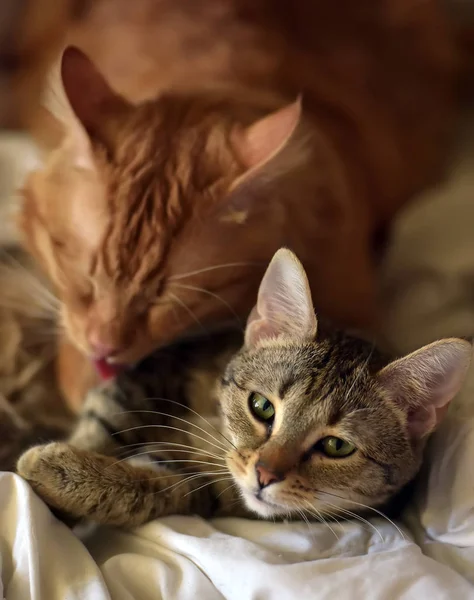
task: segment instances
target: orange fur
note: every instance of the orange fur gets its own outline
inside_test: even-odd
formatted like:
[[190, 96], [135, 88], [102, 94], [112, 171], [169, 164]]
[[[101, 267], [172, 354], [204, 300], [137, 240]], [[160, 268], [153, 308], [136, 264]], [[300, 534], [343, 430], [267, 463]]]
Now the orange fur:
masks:
[[[335, 7], [321, 0], [282, 2], [266, 0], [204, 0], [197, 11], [187, 1], [143, 0], [121, 2], [100, 1], [85, 27], [75, 32], [72, 39], [92, 55], [115, 88], [140, 105], [135, 106], [113, 93], [93, 69], [75, 81], [82, 59], [70, 55], [77, 71], [64, 62], [62, 73], [72, 110], [54, 116], [63, 124], [58, 149], [51, 153], [44, 169], [33, 175], [26, 187], [22, 224], [29, 247], [54, 280], [63, 303], [63, 318], [69, 338], [85, 355], [91, 354], [91, 339], [115, 350], [117, 362], [134, 362], [157, 346], [177, 338], [193, 327], [214, 324], [237, 315], [244, 319], [252, 305], [265, 264], [279, 246], [289, 244], [302, 259], [309, 276], [317, 309], [343, 324], [371, 327], [376, 315], [373, 244], [375, 234], [420, 186], [431, 180], [439, 167], [444, 137], [451, 112], [454, 62], [450, 38], [433, 2], [413, 3], [407, 0], [346, 0]], [[303, 116], [283, 135], [273, 136], [278, 146], [263, 157], [244, 144], [260, 137], [249, 133], [303, 91]], [[247, 265], [217, 268], [178, 279], [183, 274], [230, 263]]]

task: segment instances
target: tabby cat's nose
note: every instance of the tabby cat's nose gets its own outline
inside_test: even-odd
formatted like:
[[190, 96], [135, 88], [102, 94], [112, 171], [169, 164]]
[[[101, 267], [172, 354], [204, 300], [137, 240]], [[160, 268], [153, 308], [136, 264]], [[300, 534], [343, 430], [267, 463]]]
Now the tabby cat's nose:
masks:
[[258, 483], [261, 489], [275, 482], [281, 481], [285, 478], [269, 469], [262, 463], [258, 462], [255, 467], [257, 476]]

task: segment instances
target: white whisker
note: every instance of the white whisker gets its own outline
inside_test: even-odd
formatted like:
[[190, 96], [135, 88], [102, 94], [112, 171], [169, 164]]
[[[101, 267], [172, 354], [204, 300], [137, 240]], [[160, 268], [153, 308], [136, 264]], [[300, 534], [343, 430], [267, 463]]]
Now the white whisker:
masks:
[[168, 446], [164, 448], [158, 448], [158, 451], [177, 453], [201, 454], [220, 460], [224, 460], [223, 455], [218, 455], [207, 450], [200, 450], [199, 448], [183, 444], [163, 441], [161, 442], [142, 442], [119, 447], [119, 449], [126, 451], [129, 449], [139, 449], [140, 447], [157, 446]]
[[325, 492], [318, 492], [318, 493], [323, 493], [337, 498], [361, 507], [374, 512], [389, 522], [398, 532], [402, 537], [405, 541], [406, 538], [402, 531], [389, 517], [379, 510], [375, 508], [353, 500], [351, 499], [345, 498], [336, 494], [323, 491]]
[[203, 331], [207, 333], [207, 330], [191, 309], [176, 295], [174, 294], [170, 291], [168, 291], [168, 293], [172, 299], [180, 305], [192, 318], [202, 329]]
[[230, 480], [228, 479], [233, 479], [232, 476], [228, 476], [223, 478], [208, 482], [205, 484], [199, 487], [192, 490], [184, 495], [184, 497], [185, 497], [193, 493], [197, 492], [206, 487], [220, 482]]
[[201, 419], [228, 443], [233, 446], [235, 450], [238, 450], [236, 446], [216, 427], [207, 419], [195, 410], [188, 406], [182, 403], [167, 398], [157, 397], [150, 397], [145, 400], [152, 401], [165, 401], [178, 406], [184, 408], [192, 413]]
[[376, 532], [380, 538], [382, 543], [385, 541], [383, 536], [376, 526], [371, 523], [371, 522], [364, 518], [360, 515], [349, 510], [338, 506], [325, 500], [319, 500], [329, 506], [344, 514], [346, 514], [350, 517], [359, 521], [366, 524]]
[[137, 409], [137, 410], [126, 411], [131, 414], [135, 413], [144, 414], [150, 414], [163, 416], [168, 417], [172, 419], [177, 420], [197, 429], [208, 436], [216, 442], [219, 446], [223, 452], [227, 452], [227, 448], [221, 445], [219, 440], [217, 438], [201, 427], [183, 418], [166, 413], [158, 411], [146, 410], [141, 410]]
[[196, 434], [180, 428], [167, 425], [151, 425], [144, 425], [136, 426], [119, 431], [112, 434], [112, 435], [116, 435], [147, 428], [161, 428], [175, 430], [194, 437], [203, 441], [207, 444], [213, 446], [222, 451], [224, 449], [220, 446], [218, 446], [210, 441]]
[[239, 267], [245, 267], [249, 266], [260, 267], [263, 265], [262, 264], [249, 262], [238, 262], [234, 263], [230, 263], [212, 266], [193, 271], [187, 272], [189, 273], [175, 275], [170, 277], [168, 281], [174, 281], [211, 271], [218, 269], [226, 268]]
[[[309, 508], [306, 508], [307, 512], [308, 512], [314, 516], [318, 515], [322, 523], [327, 526], [336, 538], [337, 540], [341, 539], [339, 537], [331, 526], [326, 520], [319, 510], [314, 507], [309, 501], [306, 501], [307, 504]], [[311, 511], [315, 511], [316, 515]]]
[[196, 291], [210, 296], [218, 300], [229, 310], [236, 320], [240, 328], [242, 328], [242, 323], [241, 319], [230, 304], [222, 298], [217, 294], [206, 289], [200, 287], [194, 286], [175, 283], [171, 283], [176, 287], [192, 291]]

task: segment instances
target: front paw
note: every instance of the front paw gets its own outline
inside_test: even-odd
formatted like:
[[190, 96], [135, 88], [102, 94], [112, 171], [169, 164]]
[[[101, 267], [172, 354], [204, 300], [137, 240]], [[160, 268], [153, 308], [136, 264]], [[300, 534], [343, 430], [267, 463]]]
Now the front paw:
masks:
[[54, 443], [36, 446], [31, 448], [22, 454], [18, 460], [17, 465], [17, 473], [26, 480], [29, 481], [41, 480], [42, 471], [45, 469], [44, 457], [50, 455], [52, 451], [48, 451], [48, 447], [53, 447], [59, 445], [59, 444]]
[[68, 466], [74, 453], [74, 449], [64, 443], [55, 442], [34, 447], [25, 452], [19, 459], [17, 463], [17, 473], [26, 480], [38, 495], [51, 505], [61, 509], [66, 507], [62, 506], [61, 499], [61, 494], [69, 477], [68, 470]]

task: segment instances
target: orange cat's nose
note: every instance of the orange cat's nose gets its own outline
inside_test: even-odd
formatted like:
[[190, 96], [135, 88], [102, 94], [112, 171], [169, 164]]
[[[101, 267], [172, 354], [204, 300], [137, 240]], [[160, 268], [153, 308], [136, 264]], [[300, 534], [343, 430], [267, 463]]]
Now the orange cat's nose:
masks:
[[283, 480], [283, 477], [275, 473], [267, 468], [260, 462], [258, 462], [255, 467], [257, 475], [257, 478], [260, 488], [261, 489], [273, 483]]
[[116, 348], [110, 345], [105, 344], [89, 340], [90, 347], [92, 356], [94, 360], [106, 359], [118, 354], [121, 350], [120, 348]]

